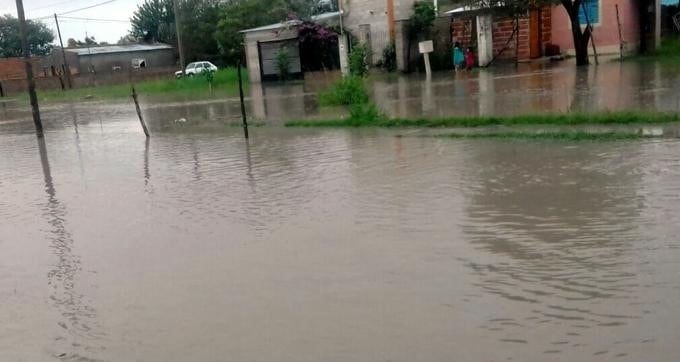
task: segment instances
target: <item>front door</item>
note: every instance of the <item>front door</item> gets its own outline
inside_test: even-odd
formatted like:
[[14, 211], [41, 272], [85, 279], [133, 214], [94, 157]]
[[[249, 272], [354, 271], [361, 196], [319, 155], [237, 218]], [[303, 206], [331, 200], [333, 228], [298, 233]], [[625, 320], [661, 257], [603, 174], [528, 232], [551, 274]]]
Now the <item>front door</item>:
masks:
[[541, 10], [535, 9], [530, 11], [530, 37], [529, 41], [530, 57], [532, 59], [541, 57], [542, 53], [541, 44], [541, 40], [542, 36], [541, 31]]

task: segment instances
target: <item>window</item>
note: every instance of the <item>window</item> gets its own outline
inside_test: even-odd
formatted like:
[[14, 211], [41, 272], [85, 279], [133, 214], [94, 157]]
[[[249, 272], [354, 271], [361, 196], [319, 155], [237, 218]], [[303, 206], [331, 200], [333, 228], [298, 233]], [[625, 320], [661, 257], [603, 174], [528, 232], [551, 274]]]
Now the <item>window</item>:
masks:
[[579, 23], [584, 26], [589, 24], [595, 25], [600, 23], [600, 0], [583, 0], [581, 5], [579, 9]]

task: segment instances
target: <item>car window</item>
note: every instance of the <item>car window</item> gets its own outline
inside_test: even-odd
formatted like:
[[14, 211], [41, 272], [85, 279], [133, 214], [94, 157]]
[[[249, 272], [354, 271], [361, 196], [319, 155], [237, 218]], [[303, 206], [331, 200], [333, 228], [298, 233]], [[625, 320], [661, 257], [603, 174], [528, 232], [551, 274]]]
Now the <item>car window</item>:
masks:
[[192, 69], [196, 66], [194, 65], [196, 64], [192, 63], [188, 65], [186, 69], [188, 70], [191, 69]]

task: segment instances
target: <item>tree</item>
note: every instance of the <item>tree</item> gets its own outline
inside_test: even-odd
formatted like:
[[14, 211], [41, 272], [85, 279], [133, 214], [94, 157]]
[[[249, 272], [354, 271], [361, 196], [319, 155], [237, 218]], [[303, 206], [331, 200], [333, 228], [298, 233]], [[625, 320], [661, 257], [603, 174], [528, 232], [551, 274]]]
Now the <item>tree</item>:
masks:
[[130, 20], [132, 27], [130, 35], [135, 38], [147, 42], [161, 42], [173, 44], [176, 43], [174, 24], [174, 16], [172, 0], [145, 0], [144, 3], [138, 6]]
[[225, 62], [233, 64], [243, 58], [244, 51], [243, 36], [239, 31], [251, 28], [271, 24], [285, 20], [289, 15], [289, 8], [283, 0], [232, 0], [224, 5], [221, 12], [215, 35], [220, 53]]
[[591, 39], [592, 32], [592, 28], [590, 24], [584, 27], [581, 26], [579, 18], [579, 12], [583, 5], [582, 0], [559, 0], [565, 9], [570, 19], [571, 26], [577, 65], [585, 65], [589, 64], [588, 49], [588, 45]]
[[[22, 56], [22, 52], [19, 31], [19, 24], [18, 19], [8, 15], [0, 16], [0, 57], [18, 57]], [[39, 21], [27, 20], [26, 25], [27, 35], [30, 55], [41, 56], [49, 54], [52, 49], [52, 43], [54, 36], [49, 28]]]
[[[219, 0], [184, 0], [179, 3], [179, 13], [180, 29], [183, 40], [183, 50], [188, 61], [211, 58], [217, 55], [219, 51], [214, 35], [220, 18], [220, 10], [221, 6]], [[132, 28], [130, 32], [130, 38], [138, 39], [145, 42], [159, 42], [177, 45], [175, 18], [172, 0], [147, 0], [139, 6], [131, 18]]]

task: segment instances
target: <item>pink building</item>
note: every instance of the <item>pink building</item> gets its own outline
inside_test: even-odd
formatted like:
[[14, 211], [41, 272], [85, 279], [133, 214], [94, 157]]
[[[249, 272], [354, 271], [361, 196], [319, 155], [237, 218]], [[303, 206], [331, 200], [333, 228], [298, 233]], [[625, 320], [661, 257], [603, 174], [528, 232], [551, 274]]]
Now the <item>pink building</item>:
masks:
[[[641, 22], [640, 5], [642, 1], [636, 0], [584, 0], [584, 6], [581, 11], [580, 22], [584, 27], [589, 21], [593, 28], [593, 39], [599, 54], [618, 53], [621, 42], [623, 42], [624, 52], [628, 53], [636, 51], [640, 48], [640, 38], [643, 31], [640, 26]], [[551, 43], [559, 46], [563, 53], [574, 54], [573, 39], [569, 17], [563, 5], [552, 6], [552, 14], [551, 18], [552, 24]], [[617, 5], [619, 16], [617, 21]]]

